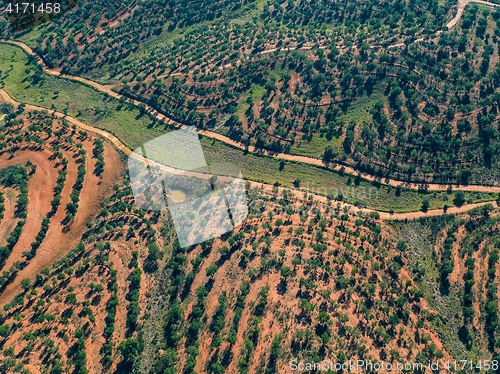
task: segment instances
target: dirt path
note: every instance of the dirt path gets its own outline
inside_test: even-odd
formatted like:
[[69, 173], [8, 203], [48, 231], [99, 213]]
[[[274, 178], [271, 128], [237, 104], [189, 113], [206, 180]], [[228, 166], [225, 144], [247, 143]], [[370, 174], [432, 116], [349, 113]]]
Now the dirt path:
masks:
[[[73, 222], [68, 228], [64, 220], [66, 216], [66, 204], [70, 202], [70, 195], [77, 177], [77, 170], [79, 165], [74, 162], [73, 153], [62, 148], [61, 152], [69, 161], [67, 168], [68, 172], [67, 177], [62, 193], [62, 198], [58, 211], [50, 218], [50, 225], [45, 238], [36, 252], [35, 256], [24, 269], [19, 272], [13, 282], [8, 285], [0, 297], [0, 306], [4, 305], [17, 295], [22, 279], [27, 278], [33, 279], [43, 268], [48, 267], [61, 258], [79, 241], [86, 229], [86, 222], [93, 219], [101, 209], [99, 203], [107, 197], [113, 184], [118, 182], [121, 176], [122, 166], [118, 152], [108, 143], [104, 141], [104, 156], [106, 163], [102, 179], [93, 174], [96, 160], [91, 157], [93, 146], [92, 139], [88, 139], [82, 142], [83, 146], [89, 156], [86, 161], [86, 173], [80, 196], [79, 207]], [[37, 165], [37, 171], [30, 181], [28, 195], [29, 202], [27, 219], [21, 235], [5, 264], [4, 269], [8, 269], [17, 261], [23, 261], [22, 252], [30, 250], [33, 241], [40, 229], [42, 220], [52, 208], [50, 204], [58, 175], [59, 168], [55, 167], [56, 161], [48, 161], [53, 152], [47, 149], [34, 151], [27, 147], [16, 152], [12, 159], [8, 153], [0, 154], [0, 169], [4, 167], [22, 162], [30, 161]]]
[[[472, 2], [500, 9], [500, 4], [497, 4], [486, 1], [478, 0], [458, 0], [457, 8], [457, 12], [454, 18], [449, 22], [445, 25], [449, 30], [458, 23], [462, 16], [465, 10], [466, 5]], [[274, 48], [260, 52], [262, 54], [268, 54], [274, 52], [278, 50], [283, 51], [308, 50], [312, 49], [312, 46], [305, 46], [301, 47], [294, 47], [278, 49], [279, 48]], [[406, 44], [401, 42], [388, 46], [387, 48], [397, 47], [401, 47]], [[411, 42], [411, 44], [417, 43], [426, 39], [423, 36]], [[442, 34], [442, 30], [437, 30], [436, 35]], [[320, 46], [319, 49], [323, 49], [328, 48], [325, 46]], [[371, 48], [375, 48], [378, 46], [371, 46]], [[341, 46], [337, 46], [337, 48], [341, 48]]]
[[[304, 46], [300, 47], [296, 46], [298, 47], [280, 48], [274, 48], [260, 52], [260, 54], [268, 54], [277, 51], [287, 51], [306, 50], [310, 50], [314, 48], [314, 46]], [[325, 49], [328, 47], [326, 46], [320, 46], [316, 49]], [[337, 48], [341, 48], [341, 46], [337, 46]]]
[[392, 214], [384, 212], [379, 212], [381, 218], [384, 219], [395, 220], [414, 219], [423, 217], [440, 216], [438, 215], [464, 213], [477, 207], [478, 207], [490, 204], [496, 207], [496, 203], [492, 202], [483, 202], [481, 203], [469, 204], [458, 207], [452, 207], [448, 208], [445, 214], [443, 209], [437, 209], [429, 210], [425, 213], [421, 211], [417, 212], [403, 213], [398, 213]]
[[[456, 25], [462, 17], [465, 10], [466, 5], [472, 2], [480, 4], [489, 6], [495, 8], [500, 8], [500, 4], [495, 4], [490, 2], [479, 0], [458, 0], [457, 12], [454, 18], [449, 22], [446, 25], [447, 28], [450, 29]], [[387, 48], [397, 47], [405, 46], [405, 43], [396, 43], [398, 44], [391, 45]], [[426, 39], [422, 37], [413, 41], [412, 44], [420, 42]], [[444, 31], [438, 30], [435, 35], [439, 35]]]
[[[103, 130], [98, 129], [87, 125], [73, 118], [52, 110], [28, 104], [24, 107], [29, 110], [46, 111], [51, 114], [53, 113], [60, 118], [65, 118], [69, 122], [79, 127], [83, 130], [91, 132], [102, 136], [110, 141], [114, 145], [119, 149], [128, 155], [132, 152], [129, 148], [124, 145], [120, 140], [113, 135]], [[12, 104], [16, 106], [20, 104], [20, 103], [12, 99], [4, 89], [0, 89], [0, 97], [7, 102]]]
[[[447, 185], [427, 183], [409, 183], [376, 176], [366, 173], [360, 173], [361, 177], [370, 181], [375, 181], [385, 185], [397, 186], [400, 185], [405, 188], [415, 189], [424, 188], [430, 190], [445, 191], [450, 187], [454, 190], [489, 192], [500, 193], [500, 187], [474, 185], [462, 186], [451, 184]], [[293, 155], [282, 153], [275, 153], [261, 150], [249, 145], [248, 150], [257, 153], [265, 154], [271, 157], [309, 164], [323, 167], [327, 167], [333, 170], [342, 170], [347, 173], [355, 175], [360, 172], [351, 167], [331, 163], [327, 164], [321, 160], [304, 156]], [[115, 136], [105, 131], [85, 124], [73, 118], [52, 110], [27, 104], [26, 108], [32, 110], [44, 110], [61, 118], [65, 118], [72, 123], [87, 131], [98, 134], [106, 138], [119, 149], [123, 151], [127, 156], [133, 152], [126, 146]], [[198, 130], [199, 134], [215, 139], [243, 150], [247, 149], [244, 144], [231, 139], [223, 135], [204, 130]], [[15, 105], [20, 104], [11, 98], [5, 90], [0, 89], [0, 95], [2, 99]], [[187, 126], [178, 124], [168, 119], [164, 116], [160, 114], [155, 114], [158, 119], [163, 120], [167, 120], [180, 128], [187, 128]], [[146, 107], [150, 110], [153, 111], [151, 107]], [[148, 161], [153, 164], [157, 164], [152, 161]]]
[[[397, 186], [400, 185], [403, 187], [412, 189], [427, 188], [428, 190], [445, 191], [450, 187], [454, 190], [490, 192], [500, 193], [500, 187], [474, 185], [462, 186], [451, 184], [447, 185], [427, 183], [409, 183], [376, 176], [366, 173], [360, 173], [361, 177], [370, 181], [375, 181], [385, 185]], [[330, 163], [326, 163], [321, 160], [304, 156], [293, 155], [282, 153], [276, 153], [268, 151], [263, 151], [252, 146], [248, 146], [248, 150], [251, 152], [265, 154], [271, 157], [304, 163], [328, 168], [334, 170], [342, 170], [347, 173], [357, 175], [359, 171], [351, 167]], [[209, 131], [200, 130], [199, 133], [205, 136], [216, 139], [241, 149], [246, 149], [247, 147], [242, 143], [232, 140], [225, 136]]]
[[[357, 207], [348, 203], [340, 202], [340, 209], [343, 213], [344, 208], [349, 208], [349, 213], [357, 214], [358, 213], [368, 214], [372, 212], [377, 212], [380, 216], [381, 219], [388, 220], [394, 220], [415, 219], [425, 217], [437, 216], [447, 214], [455, 214], [464, 213], [478, 207], [491, 204], [495, 207], [498, 206], [493, 202], [484, 202], [464, 205], [460, 207], [451, 207], [447, 209], [446, 214], [443, 209], [433, 209], [423, 213], [422, 211], [405, 213], [395, 213], [381, 212], [370, 209]], [[251, 187], [259, 189], [261, 188], [269, 192], [270, 192], [276, 187], [258, 182], [251, 182]], [[314, 201], [325, 203], [325, 204], [331, 201], [327, 198], [313, 193], [314, 197]], [[293, 194], [299, 199], [304, 199], [304, 192], [299, 190], [292, 189]], [[284, 187], [279, 187], [280, 190], [291, 189]]]
[[[491, 192], [500, 193], [500, 187], [480, 186], [461, 186], [451, 185], [405, 183], [389, 179], [376, 177], [366, 173], [361, 173], [361, 177], [373, 181], [394, 186], [401, 185], [406, 188], [416, 189], [425, 187], [429, 190], [446, 191], [450, 185], [455, 190]], [[55, 113], [59, 117], [64, 117], [70, 122], [88, 131], [96, 133], [103, 136], [109, 140], [118, 148], [123, 151], [126, 155], [130, 155], [132, 151], [122, 143], [119, 139], [103, 130], [86, 125], [75, 119], [53, 111], [31, 105], [26, 105], [26, 109], [39, 110], [46, 110], [51, 113]], [[412, 219], [416, 218], [440, 215], [444, 214], [443, 209], [437, 209], [426, 212], [396, 213], [392, 214], [384, 212], [379, 212], [382, 219]], [[294, 161], [302, 162], [319, 166], [325, 166], [323, 161], [303, 156], [297, 156], [281, 153], [261, 152], [273, 157]], [[199, 131], [200, 134], [213, 138], [242, 149], [246, 149], [243, 144], [230, 139], [222, 135], [207, 131]], [[476, 207], [488, 204], [488, 202], [483, 203], [469, 204], [459, 207], [450, 207], [447, 212], [448, 214], [461, 213], [465, 212]], [[329, 165], [331, 169], [339, 170], [343, 170], [348, 173], [357, 174], [356, 170], [352, 168], [338, 165], [333, 166]], [[12, 99], [4, 90], [0, 89], [0, 95], [4, 100], [18, 106], [19, 103]], [[351, 206], [354, 212], [358, 211], [371, 212], [373, 210], [365, 209], [361, 209]], [[251, 145], [248, 149], [253, 152], [260, 152]], [[159, 165], [158, 163], [148, 160], [153, 165]]]
[[4, 205], [5, 209], [4, 213], [4, 217], [1, 221], [0, 226], [0, 247], [6, 245], [8, 236], [14, 229], [17, 223], [18, 219], [14, 215], [15, 210], [17, 202], [17, 195], [15, 198], [11, 199], [8, 198], [8, 191], [11, 189], [6, 189], [2, 188], [0, 191], [4, 192], [4, 198], [5, 200]]
[[[465, 186], [424, 183], [409, 183], [380, 177], [365, 173], [360, 174], [365, 179], [378, 182], [382, 184], [394, 186], [400, 185], [406, 188], [416, 189], [423, 188], [430, 190], [445, 191], [451, 186], [453, 190], [472, 191], [491, 192], [500, 193], [500, 187], [472, 185]], [[309, 157], [279, 153], [275, 153], [259, 150], [252, 146], [247, 149], [252, 152], [263, 153], [276, 158], [305, 163], [318, 166], [328, 166], [330, 169], [341, 170], [351, 174], [358, 174], [357, 170], [351, 167], [331, 163], [327, 165], [321, 160]], [[32, 51], [30, 47], [21, 42], [2, 40], [5, 42], [16, 44], [35, 57], [42, 65], [44, 69], [47, 73], [79, 81], [89, 85], [116, 98], [120, 99], [129, 100], [129, 99], [111, 90], [110, 88], [84, 78], [67, 75], [62, 75], [57, 71], [49, 69], [37, 55]], [[71, 117], [66, 117], [69, 121], [84, 129], [98, 134], [110, 140], [115, 146], [129, 155], [131, 152], [119, 139], [105, 131], [87, 125]], [[241, 149], [246, 149], [245, 145], [222, 135], [209, 131], [199, 131], [200, 134], [226, 143]], [[146, 109], [158, 119], [181, 128], [187, 127], [175, 122], [146, 105]], [[459, 0], [459, 12], [457, 12], [456, 23], [463, 13], [463, 10], [468, 3], [472, 1], [487, 5], [494, 5], [494, 4], [479, 0]], [[5, 91], [0, 90], [0, 94], [4, 100], [16, 104]], [[38, 107], [31, 105], [26, 105], [27, 109], [40, 110], [46, 110], [51, 113], [54, 112], [45, 108]], [[134, 105], [144, 104], [136, 100], [133, 100]], [[271, 53], [277, 49], [272, 49], [261, 53]], [[55, 112], [58, 117], [65, 117], [63, 114]], [[310, 49], [313, 48], [309, 46], [302, 49]]]
[[456, 16], [446, 25], [448, 29], [450, 29], [458, 23], [464, 12], [466, 5], [472, 2], [492, 7], [496, 7], [500, 8], [500, 5], [485, 1], [479, 0], [458, 0], [458, 7]]

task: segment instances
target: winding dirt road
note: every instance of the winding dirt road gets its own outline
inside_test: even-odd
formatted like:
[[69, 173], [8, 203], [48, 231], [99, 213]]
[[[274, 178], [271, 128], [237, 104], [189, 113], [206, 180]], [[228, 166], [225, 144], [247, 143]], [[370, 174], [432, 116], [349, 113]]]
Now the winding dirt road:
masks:
[[[393, 220], [416, 219], [426, 217], [438, 216], [446, 214], [456, 214], [465, 213], [475, 208], [491, 204], [494, 208], [497, 207], [496, 202], [484, 202], [464, 205], [460, 207], [452, 207], [448, 208], [446, 213], [441, 209], [433, 209], [426, 212], [421, 211], [405, 213], [395, 213], [381, 212], [370, 209], [357, 207], [349, 203], [341, 202], [340, 205], [340, 210], [344, 212], [344, 208], [348, 208], [349, 213], [354, 214], [360, 213], [367, 214], [374, 212], [379, 214], [381, 219], [388, 220]], [[250, 187], [256, 190], [263, 189], [270, 193], [275, 187], [270, 185], [257, 182], [251, 182]], [[314, 196], [314, 200], [325, 204], [331, 202], [327, 197], [320, 195], [313, 194]], [[305, 199], [305, 195], [304, 191], [296, 190], [292, 190], [292, 191], [296, 197], [303, 200]], [[280, 191], [287, 189], [290, 190], [286, 187], [279, 187]], [[337, 207], [337, 202], [334, 202], [332, 206]]]
[[448, 29], [450, 29], [458, 23], [464, 12], [466, 5], [472, 2], [480, 4], [489, 6], [495, 8], [500, 8], [500, 4], [495, 4], [490, 2], [479, 0], [459, 0], [458, 3], [458, 7], [456, 16], [446, 25]]
[[[326, 163], [321, 160], [309, 157], [280, 153], [276, 153], [259, 149], [253, 146], [248, 147], [242, 143], [231, 139], [223, 135], [205, 130], [198, 130], [198, 133], [209, 138], [215, 139], [240, 149], [256, 153], [264, 154], [270, 157], [309, 164], [323, 167], [327, 167], [333, 170], [342, 170], [347, 173], [356, 175], [360, 172], [352, 167], [331, 163]], [[445, 191], [450, 187], [454, 190], [489, 192], [500, 193], [500, 187], [492, 186], [469, 185], [467, 186], [449, 185], [426, 183], [413, 183], [403, 182], [387, 178], [383, 178], [366, 173], [360, 173], [361, 177], [367, 180], [377, 182], [386, 185], [396, 186], [400, 185], [405, 188], [416, 189], [423, 189], [441, 191]], [[78, 120], [55, 111], [46, 108], [35, 106], [30, 104], [26, 104], [26, 108], [32, 110], [45, 110], [50, 113], [55, 113], [56, 116], [63, 118], [85, 130], [98, 134], [106, 138], [119, 149], [123, 151], [127, 156], [133, 152], [115, 136], [103, 130], [85, 124]], [[160, 120], [166, 121], [180, 128], [186, 128], [187, 126], [179, 124], [156, 112], [153, 108], [146, 106], [146, 108]], [[4, 100], [18, 106], [19, 103], [11, 98], [5, 90], [0, 89], [0, 95]], [[95, 88], [104, 87], [95, 83]], [[115, 97], [121, 98], [121, 95], [114, 93]]]
[[423, 189], [439, 191], [445, 191], [450, 187], [454, 190], [489, 192], [500, 193], [500, 186], [492, 186], [470, 185], [465, 186], [452, 184], [446, 185], [442, 184], [422, 183], [413, 183], [403, 182], [387, 178], [383, 178], [366, 173], [361, 173], [357, 170], [351, 167], [330, 163], [325, 163], [324, 161], [310, 157], [286, 154], [260, 150], [253, 146], [246, 147], [243, 143], [238, 142], [219, 134], [208, 131], [201, 130], [198, 132], [202, 135], [219, 140], [225, 143], [241, 149], [247, 149], [251, 152], [263, 154], [276, 158], [291, 161], [304, 163], [322, 167], [327, 167], [332, 170], [341, 170], [347, 173], [354, 175], [360, 174], [361, 177], [367, 180], [377, 182], [381, 184], [395, 186], [399, 185], [405, 188], [414, 189]]
[[[500, 7], [500, 5], [485, 1], [479, 0], [459, 0], [457, 6], [457, 12], [454, 18], [449, 22], [446, 25], [447, 28], [450, 29], [458, 23], [464, 12], [466, 5], [472, 2], [480, 4], [489, 6], [493, 8]], [[401, 47], [405, 45], [405, 43], [398, 43], [389, 46], [388, 48]], [[426, 39], [424, 37], [420, 37], [412, 42], [411, 44], [418, 43]], [[443, 31], [439, 30], [435, 33], [438, 37]], [[371, 48], [375, 48], [375, 46], [371, 46]]]
[[[25, 104], [25, 108], [29, 110], [45, 111], [49, 113], [54, 114], [59, 118], [65, 118], [69, 122], [79, 127], [83, 130], [91, 132], [102, 136], [110, 141], [115, 146], [129, 156], [132, 151], [127, 147], [117, 138], [113, 135], [103, 130], [87, 125], [80, 121], [76, 119], [50, 109], [45, 108], [36, 106], [29, 104]], [[17, 107], [20, 103], [12, 99], [6, 91], [0, 88], [0, 97], [5, 101]]]
[[[64, 114], [51, 110], [31, 105], [26, 105], [26, 109], [35, 110], [45, 110], [50, 113], [54, 113], [58, 118], [64, 118], [69, 122], [74, 124], [84, 130], [103, 136], [119, 149], [129, 156], [134, 153], [129, 148], [122, 143], [119, 139], [103, 130], [92, 127]], [[395, 213], [378, 212], [382, 219], [413, 219], [423, 217], [435, 216], [445, 214], [443, 209], [436, 209], [425, 212]], [[295, 156], [284, 154], [270, 154], [270, 156], [287, 159], [294, 161], [305, 162], [310, 161], [319, 166], [323, 166], [320, 160], [299, 156]], [[447, 214], [454, 214], [466, 212], [474, 208], [485, 205], [495, 203], [489, 202], [481, 202], [483, 203], [468, 204], [461, 207], [452, 207], [448, 208]], [[455, 190], [472, 191], [499, 192], [500, 187], [474, 186], [460, 186]], [[346, 203], [342, 203], [342, 207], [349, 206], [352, 212], [362, 212], [366, 213], [375, 212], [374, 210], [356, 207]], [[20, 104], [14, 100], [2, 89], [0, 89], [0, 96], [6, 101], [16, 106]], [[245, 149], [242, 145], [218, 134], [210, 133], [211, 137], [218, 138], [220, 137], [225, 138], [227, 143], [232, 144], [240, 148]], [[171, 172], [175, 172], [177, 170], [164, 166], [150, 159], [145, 161], [155, 166], [159, 166]], [[256, 182], [251, 182], [252, 186], [272, 189], [274, 186]], [[428, 184], [429, 189], [440, 190], [446, 190], [448, 186]], [[390, 180], [385, 180], [384, 183], [395, 185], [401, 185], [401, 182]], [[421, 185], [408, 183], [403, 186], [410, 188], [417, 188]], [[346, 172], [356, 173], [355, 169], [343, 167]], [[327, 201], [325, 197], [319, 195], [315, 195], [317, 199]], [[361, 174], [363, 178], [370, 179], [371, 176], [367, 174]], [[249, 147], [249, 151], [255, 151], [254, 147]], [[206, 132], [200, 131], [201, 134], [206, 135]], [[297, 190], [297, 194], [304, 194]], [[338, 165], [335, 169], [341, 169]]]

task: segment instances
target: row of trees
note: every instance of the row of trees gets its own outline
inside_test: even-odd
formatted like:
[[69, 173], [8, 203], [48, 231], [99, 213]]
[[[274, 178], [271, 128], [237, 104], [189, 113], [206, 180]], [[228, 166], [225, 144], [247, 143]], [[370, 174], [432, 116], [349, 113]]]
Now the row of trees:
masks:
[[104, 332], [104, 335], [107, 341], [103, 346], [102, 351], [104, 359], [104, 362], [106, 366], [110, 365], [113, 361], [113, 351], [114, 343], [112, 339], [115, 325], [117, 308], [119, 301], [117, 291], [118, 291], [117, 282], [117, 270], [112, 267], [109, 268], [110, 274], [110, 279], [111, 291], [112, 293], [106, 305], [107, 316], [105, 318], [106, 328]]
[[0, 224], [4, 217], [5, 207], [4, 203], [5, 203], [4, 193], [0, 191]]
[[67, 170], [66, 166], [63, 166], [58, 172], [58, 177], [56, 180], [57, 183], [55, 188], [54, 189], [54, 197], [51, 202], [51, 205], [53, 210], [57, 210], [58, 207], [62, 198], [61, 192], [63, 190], [67, 175]]
[[31, 259], [36, 255], [36, 251], [40, 246], [46, 235], [49, 228], [50, 223], [50, 219], [45, 217], [42, 221], [40, 230], [36, 237], [35, 236], [35, 241], [31, 243], [31, 251], [27, 251], [23, 252], [23, 256], [29, 261]]
[[130, 303], [127, 314], [127, 322], [129, 331], [135, 331], [136, 326], [138, 317], [140, 312], [139, 301], [139, 294], [141, 283], [141, 279], [142, 271], [138, 264], [137, 260], [139, 252], [135, 251], [131, 253], [133, 258], [130, 266], [135, 266], [135, 268], [132, 272], [129, 278], [130, 280], [129, 292], [127, 298]]
[[101, 177], [102, 179], [102, 172], [103, 174], [105, 164], [103, 152], [104, 152], [104, 147], [102, 141], [98, 138], [96, 138], [94, 142], [94, 149], [93, 151], [94, 155], [97, 159], [95, 167], [94, 174]]

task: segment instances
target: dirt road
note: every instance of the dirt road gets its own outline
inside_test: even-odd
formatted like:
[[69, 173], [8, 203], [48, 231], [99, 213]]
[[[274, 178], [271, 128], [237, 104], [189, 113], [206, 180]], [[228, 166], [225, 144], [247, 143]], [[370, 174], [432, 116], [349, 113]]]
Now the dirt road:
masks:
[[[109, 140], [111, 143], [128, 155], [131, 153], [131, 150], [127, 147], [117, 138], [113, 135], [103, 130], [87, 125], [82, 122], [78, 120], [60, 113], [53, 110], [28, 104], [24, 107], [29, 110], [46, 111], [51, 114], [54, 113], [57, 117], [64, 118], [69, 122], [79, 127], [83, 130], [98, 134]], [[20, 103], [12, 99], [6, 91], [0, 88], [0, 97], [7, 102], [12, 104], [16, 106], [20, 104]]]
[[[60, 118], [64, 118], [84, 130], [98, 134], [107, 139], [127, 155], [131, 155], [132, 151], [113, 135], [103, 130], [92, 127], [64, 114], [43, 108], [31, 105], [26, 105], [26, 108], [32, 110], [46, 110], [50, 113], [53, 113]], [[361, 173], [362, 177], [368, 180], [375, 180], [383, 184], [388, 184], [394, 186], [401, 185], [406, 188], [418, 189], [420, 187], [426, 187], [430, 190], [447, 191], [448, 185], [404, 183], [389, 179], [381, 179], [365, 173]], [[422, 212], [400, 213], [391, 214], [383, 212], [379, 212], [382, 219], [410, 219], [445, 214], [441, 208], [436, 210], [430, 210], [426, 213]], [[324, 166], [323, 161], [307, 157], [290, 155], [281, 153], [275, 154], [268, 152], [264, 152], [270, 156], [283, 159], [307, 163], [319, 166]], [[472, 191], [493, 192], [500, 193], [500, 187], [480, 186], [459, 186], [453, 185], [453, 190]], [[206, 131], [199, 131], [202, 135], [217, 139], [245, 150], [245, 146], [222, 135]], [[476, 207], [488, 204], [488, 202], [483, 203], [470, 204], [459, 207], [452, 207], [448, 209], [448, 214], [465, 212]], [[0, 89], [0, 95], [2, 99], [16, 106], [20, 104], [14, 100], [2, 89]], [[356, 170], [352, 168], [337, 165], [330, 168], [338, 170], [342, 169], [348, 173], [357, 174]], [[353, 211], [373, 212], [367, 209], [360, 209], [352, 206]], [[153, 165], [163, 166], [151, 160], [146, 160]], [[259, 152], [252, 146], [247, 149], [252, 152]], [[264, 184], [259, 184], [265, 186]]]
[[[396, 186], [400, 185], [405, 188], [415, 189], [424, 188], [430, 190], [445, 191], [450, 187], [454, 190], [489, 192], [500, 193], [500, 187], [490, 186], [470, 185], [466, 186], [434, 184], [430, 183], [409, 183], [376, 176], [366, 173], [360, 173], [361, 177], [367, 180], [377, 182], [386, 185]], [[321, 160], [310, 157], [270, 152], [257, 149], [253, 146], [247, 147], [250, 152], [265, 154], [271, 157], [325, 167], [335, 170], [342, 170], [347, 173], [357, 175], [359, 171], [351, 167], [332, 163], [326, 164]], [[55, 113], [55, 115], [61, 118], [65, 117], [70, 122], [85, 130], [98, 134], [106, 138], [119, 149], [123, 151], [127, 156], [133, 152], [126, 146], [115, 136], [105, 131], [85, 124], [73, 118], [52, 110], [28, 104], [27, 103], [26, 108], [32, 110], [45, 110], [50, 113]], [[204, 130], [197, 131], [204, 136], [215, 139], [243, 150], [247, 149], [244, 144], [231, 139], [223, 135]], [[20, 104], [12, 99], [5, 90], [0, 89], [0, 95], [2, 99], [15, 105]], [[165, 119], [164, 115], [158, 115], [157, 119]], [[175, 123], [180, 128], [186, 128], [186, 126]], [[154, 164], [154, 161], [150, 161]]]
[[[415, 189], [426, 188], [429, 190], [446, 191], [450, 186], [453, 190], [491, 192], [500, 193], [500, 187], [476, 185], [460, 186], [452, 184], [448, 185], [427, 183], [409, 183], [376, 176], [366, 173], [360, 173], [361, 177], [370, 181], [375, 181], [385, 185], [397, 186], [400, 185], [405, 188]], [[264, 151], [257, 149], [253, 146], [249, 146], [248, 149], [251, 152], [265, 154], [271, 157], [314, 165], [323, 167], [327, 167], [333, 170], [342, 170], [347, 173], [357, 175], [359, 171], [351, 167], [330, 163], [326, 163], [321, 160], [309, 157]], [[208, 131], [200, 130], [199, 133], [205, 136], [216, 139], [241, 149], [246, 149], [246, 146], [242, 143], [232, 140], [225, 136]]]
[[[414, 219], [426, 217], [437, 216], [447, 214], [455, 214], [464, 213], [478, 207], [490, 204], [496, 209], [497, 205], [495, 202], [484, 202], [464, 205], [460, 207], [452, 207], [448, 208], [446, 214], [443, 209], [435, 209], [424, 212], [421, 211], [405, 213], [396, 213], [392, 214], [387, 212], [380, 212], [370, 209], [357, 207], [348, 203], [340, 202], [340, 210], [348, 209], [349, 213], [354, 214], [360, 213], [367, 214], [374, 212], [379, 213], [381, 219], [388, 220], [395, 220]], [[258, 182], [251, 182], [250, 184], [251, 188], [259, 190], [260, 188], [270, 192], [276, 187]], [[313, 193], [314, 197], [314, 201], [325, 203], [331, 202], [329, 199], [321, 195], [317, 195]], [[299, 199], [305, 199], [305, 194], [303, 191], [292, 189], [292, 193]], [[335, 208], [337, 206], [337, 202], [333, 202], [332, 206]], [[291, 189], [284, 187], [279, 187], [280, 190]]]
[[[460, 186], [452, 184], [448, 185], [427, 183], [409, 183], [376, 176], [366, 173], [361, 173], [361, 177], [370, 181], [374, 181], [386, 185], [396, 186], [400, 185], [406, 188], [414, 189], [425, 188], [429, 190], [444, 191], [450, 187], [454, 190], [489, 192], [500, 193], [500, 187], [494, 186], [484, 186], [476, 185]], [[58, 71], [48, 68], [43, 62], [39, 56], [35, 54], [31, 48], [22, 42], [14, 41], [4, 40], [2, 41], [17, 45], [24, 49], [27, 53], [35, 57], [47, 73], [82, 82], [91, 86], [100, 91], [108, 94], [116, 98], [129, 101], [131, 100], [111, 90], [111, 88], [81, 77], [67, 75], [63, 75]], [[337, 170], [341, 170], [351, 174], [358, 174], [359, 171], [351, 167], [332, 163], [326, 164], [321, 160], [309, 157], [280, 153], [274, 153], [257, 149], [251, 145], [247, 150], [257, 153], [263, 153], [271, 157], [292, 161], [305, 163]], [[73, 118], [68, 117], [69, 121], [84, 129], [98, 134], [108, 139], [118, 148], [130, 155], [131, 151], [116, 137], [103, 130], [98, 129], [85, 124]], [[235, 141], [225, 136], [209, 131], [199, 131], [200, 134], [212, 138], [241, 149], [247, 148], [243, 143]], [[468, 3], [473, 2], [491, 6], [495, 4], [480, 0], [459, 0], [458, 5], [458, 11], [456, 17], [446, 26], [451, 27], [456, 24], [461, 17], [465, 8]], [[151, 107], [146, 104], [146, 109], [158, 119], [181, 128], [187, 127], [168, 118]], [[1, 89], [0, 94], [4, 100], [13, 102], [6, 92]], [[43, 108], [30, 105], [26, 105], [28, 109], [53, 111]], [[135, 100], [133, 100], [134, 105], [145, 104]], [[277, 49], [260, 52], [263, 53], [271, 53]], [[57, 116], [64, 117], [62, 113], [56, 113]], [[307, 49], [313, 48], [309, 46], [302, 48]]]
[[464, 12], [466, 5], [472, 2], [493, 7], [499, 7], [500, 9], [500, 5], [485, 1], [479, 0], [459, 0], [458, 3], [458, 7], [456, 16], [446, 25], [448, 29], [450, 29], [458, 23]]

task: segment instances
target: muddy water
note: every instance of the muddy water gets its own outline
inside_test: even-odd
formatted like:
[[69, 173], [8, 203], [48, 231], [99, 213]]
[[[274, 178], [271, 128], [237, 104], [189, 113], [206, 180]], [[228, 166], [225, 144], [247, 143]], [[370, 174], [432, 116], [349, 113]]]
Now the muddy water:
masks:
[[183, 202], [186, 198], [186, 194], [181, 190], [171, 190], [170, 195], [173, 201], [178, 202]]

